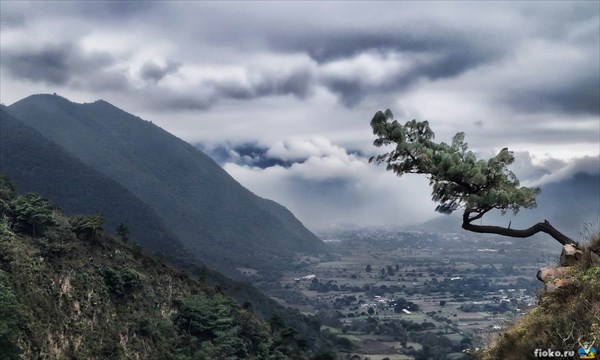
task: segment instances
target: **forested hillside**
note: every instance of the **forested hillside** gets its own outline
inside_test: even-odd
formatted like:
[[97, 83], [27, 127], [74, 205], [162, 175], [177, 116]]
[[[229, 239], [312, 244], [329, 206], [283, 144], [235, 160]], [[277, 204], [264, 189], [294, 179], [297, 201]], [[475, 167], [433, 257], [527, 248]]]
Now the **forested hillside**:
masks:
[[295, 331], [279, 321], [270, 326], [256, 318], [250, 306], [241, 306], [220, 292], [204, 285], [146, 255], [138, 248], [133, 248], [106, 235], [102, 229], [102, 218], [98, 216], [65, 217], [48, 200], [37, 194], [18, 195], [4, 177], [0, 179], [0, 359], [30, 358], [143, 359], [281, 359], [286, 358], [305, 359], [307, 344]]

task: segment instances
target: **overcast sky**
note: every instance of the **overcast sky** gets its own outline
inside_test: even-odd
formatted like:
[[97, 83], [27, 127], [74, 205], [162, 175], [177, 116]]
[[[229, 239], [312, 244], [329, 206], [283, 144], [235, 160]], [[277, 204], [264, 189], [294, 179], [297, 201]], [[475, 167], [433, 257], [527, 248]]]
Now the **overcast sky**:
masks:
[[600, 141], [600, 1], [460, 2], [191, 2], [1, 2], [0, 100], [7, 105], [33, 93], [57, 93], [79, 103], [102, 99], [156, 124], [206, 151], [240, 182], [259, 195], [281, 202], [313, 229], [334, 223], [403, 224], [419, 222], [435, 216], [426, 179], [417, 175], [398, 178], [365, 161], [375, 152], [369, 121], [377, 110], [391, 109], [399, 121], [429, 120], [438, 140], [448, 141], [455, 132], [466, 131], [466, 140], [476, 153], [487, 158], [506, 146], [517, 154], [515, 170], [528, 185], [563, 179], [578, 171], [597, 173]]

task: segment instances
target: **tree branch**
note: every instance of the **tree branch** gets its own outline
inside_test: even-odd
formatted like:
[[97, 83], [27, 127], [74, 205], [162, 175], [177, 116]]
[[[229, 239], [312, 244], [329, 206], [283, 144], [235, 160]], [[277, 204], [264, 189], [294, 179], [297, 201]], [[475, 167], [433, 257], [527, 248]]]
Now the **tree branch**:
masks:
[[[463, 222], [465, 222], [469, 223], [482, 217], [488, 212], [494, 208], [488, 207], [488, 208], [480, 210], [480, 211], [469, 210], [465, 210], [465, 212], [463, 216]], [[469, 218], [469, 214], [476, 211], [477, 215], [470, 217]]]
[[473, 211], [469, 210], [465, 210], [463, 217], [463, 221], [462, 228], [466, 230], [478, 233], [489, 233], [512, 237], [521, 238], [529, 237], [539, 232], [546, 233], [563, 245], [570, 244], [578, 247], [578, 243], [563, 234], [556, 229], [546, 220], [543, 222], [538, 223], [526, 229], [521, 230], [505, 228], [500, 226], [478, 225], [471, 224], [471, 221], [480, 218], [482, 214], [476, 216], [472, 218], [469, 218], [469, 214]]

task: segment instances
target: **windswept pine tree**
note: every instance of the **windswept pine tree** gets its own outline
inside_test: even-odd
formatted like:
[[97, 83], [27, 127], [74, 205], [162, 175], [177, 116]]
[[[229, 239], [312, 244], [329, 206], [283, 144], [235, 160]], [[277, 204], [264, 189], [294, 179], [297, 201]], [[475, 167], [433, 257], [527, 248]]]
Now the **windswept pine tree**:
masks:
[[494, 209], [504, 212], [511, 211], [515, 214], [522, 208], [536, 208], [536, 195], [540, 193], [540, 189], [521, 186], [517, 176], [507, 168], [514, 162], [514, 154], [505, 147], [495, 156], [487, 160], [478, 159], [472, 151], [468, 151], [468, 145], [464, 140], [465, 134], [460, 132], [453, 136], [451, 144], [433, 142], [435, 136], [427, 121], [410, 120], [403, 125], [393, 118], [393, 113], [389, 110], [376, 112], [370, 124], [376, 137], [374, 145], [378, 147], [393, 146], [392, 150], [371, 158], [370, 161], [387, 164], [386, 169], [400, 176], [407, 174], [423, 174], [428, 176], [432, 190], [432, 199], [439, 203], [435, 210], [446, 215], [458, 210], [463, 210], [462, 229], [479, 233], [490, 233], [519, 238], [529, 237], [540, 232], [546, 233], [563, 245], [570, 244], [577, 245], [576, 242], [556, 229], [546, 220], [537, 223], [525, 229], [515, 229], [510, 227], [479, 225], [473, 223]]

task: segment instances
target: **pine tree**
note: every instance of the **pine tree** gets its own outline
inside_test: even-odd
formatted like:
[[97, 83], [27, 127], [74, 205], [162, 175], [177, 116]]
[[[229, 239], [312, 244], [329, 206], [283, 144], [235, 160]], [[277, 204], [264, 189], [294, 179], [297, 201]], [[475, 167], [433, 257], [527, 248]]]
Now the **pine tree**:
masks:
[[435, 209], [440, 213], [449, 214], [459, 209], [463, 210], [463, 218], [462, 227], [467, 230], [479, 233], [491, 233], [520, 238], [529, 237], [539, 232], [544, 232], [562, 244], [573, 244], [577, 247], [577, 243], [557, 230], [546, 220], [523, 230], [512, 229], [508, 227], [477, 225], [472, 222], [481, 218], [491, 210], [496, 209], [504, 213], [511, 211], [515, 214], [522, 208], [536, 208], [535, 196], [541, 192], [539, 188], [522, 187], [515, 174], [506, 168], [514, 162], [514, 154], [505, 148], [488, 160], [477, 159], [473, 152], [467, 150], [469, 145], [464, 142], [464, 133], [460, 132], [453, 137], [451, 144], [433, 142], [434, 134], [426, 120], [421, 122], [414, 120], [408, 121], [403, 125], [393, 119], [393, 113], [389, 109], [384, 112], [378, 111], [370, 122], [375, 137], [374, 145], [378, 147], [392, 145], [394, 149], [369, 160], [387, 164], [386, 169], [400, 176], [410, 173], [428, 175], [432, 189], [432, 199], [440, 204]]
[[129, 230], [127, 226], [126, 226], [122, 223], [120, 223], [116, 228], [117, 235], [118, 235], [121, 240], [125, 243], [127, 243], [128, 239]]

